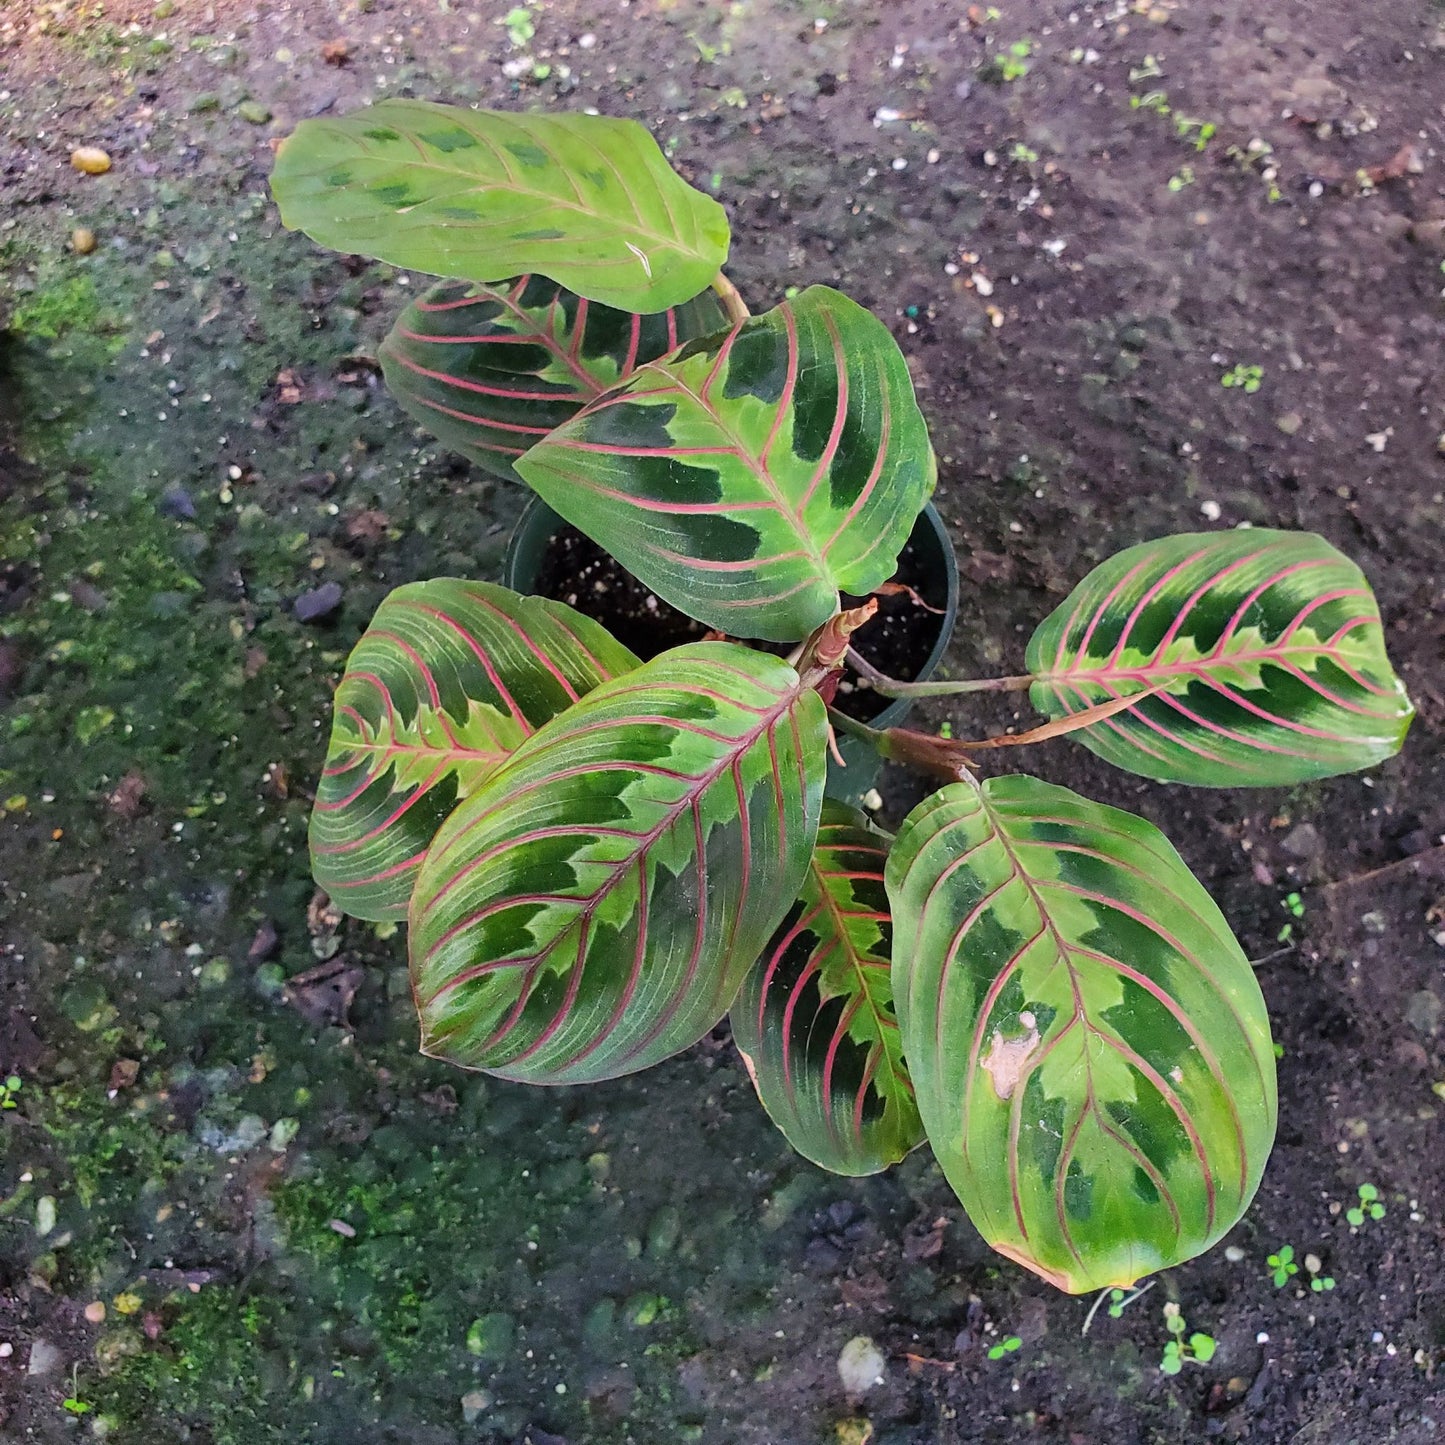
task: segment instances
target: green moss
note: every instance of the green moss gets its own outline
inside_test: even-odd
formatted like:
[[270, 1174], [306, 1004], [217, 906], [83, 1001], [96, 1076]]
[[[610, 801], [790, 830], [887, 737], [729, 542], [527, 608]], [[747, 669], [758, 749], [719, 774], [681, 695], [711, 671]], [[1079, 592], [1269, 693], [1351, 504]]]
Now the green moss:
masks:
[[[509, 1235], [528, 1204], [518, 1198], [493, 1171], [472, 1158], [448, 1157], [438, 1149], [419, 1153], [370, 1181], [357, 1180], [352, 1170], [329, 1170], [311, 1179], [287, 1181], [276, 1190], [274, 1202], [292, 1249], [313, 1263], [314, 1298], [328, 1313], [348, 1320], [375, 1343], [391, 1368], [413, 1377], [436, 1370], [439, 1355], [466, 1343], [456, 1324], [472, 1315], [466, 1299], [496, 1283], [495, 1242]], [[333, 1220], [355, 1231], [354, 1237], [336, 1231]]]
[[69, 1177], [65, 1184], [87, 1211], [126, 1207], [142, 1183], [166, 1181], [177, 1167], [177, 1142], [150, 1117], [151, 1102], [141, 1097], [132, 1105], [107, 1099], [99, 1089], [64, 1083], [46, 1091], [37, 1109], [37, 1121], [61, 1152]]
[[189, 1420], [204, 1420], [209, 1428], [204, 1437], [217, 1445], [262, 1445], [294, 1439], [273, 1406], [277, 1377], [285, 1371], [268, 1360], [267, 1352], [278, 1340], [281, 1327], [279, 1302], [231, 1287], [210, 1287], [194, 1295], [177, 1295], [170, 1308], [161, 1348], [135, 1348], [128, 1340], [111, 1353], [121, 1356], [113, 1369], [90, 1383], [88, 1391], [98, 1415], [114, 1429], [134, 1423], [172, 1421], [181, 1430]]
[[73, 329], [98, 330], [102, 320], [102, 307], [94, 282], [88, 274], [68, 278], [37, 292], [16, 308], [9, 327], [18, 336], [52, 340], [57, 339]]

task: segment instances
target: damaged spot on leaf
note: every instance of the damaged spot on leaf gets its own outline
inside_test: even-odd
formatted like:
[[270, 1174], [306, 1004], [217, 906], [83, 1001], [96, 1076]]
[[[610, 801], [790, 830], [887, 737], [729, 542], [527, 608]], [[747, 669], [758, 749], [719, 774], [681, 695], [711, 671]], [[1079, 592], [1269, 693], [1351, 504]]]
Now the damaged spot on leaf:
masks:
[[989, 1073], [997, 1096], [1002, 1100], [1009, 1100], [1040, 1043], [1035, 1016], [1026, 1010], [1018, 1015], [1019, 1024], [1027, 1030], [1025, 1034], [1007, 1039], [997, 1028], [991, 1038], [989, 1051], [980, 1064]]

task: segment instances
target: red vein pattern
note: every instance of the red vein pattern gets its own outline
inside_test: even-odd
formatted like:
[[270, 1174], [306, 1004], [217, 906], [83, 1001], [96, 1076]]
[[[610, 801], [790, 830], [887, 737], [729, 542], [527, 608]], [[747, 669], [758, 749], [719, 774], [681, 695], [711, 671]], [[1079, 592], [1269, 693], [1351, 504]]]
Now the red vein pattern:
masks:
[[695, 1043], [729, 1008], [748, 969], [798, 893], [817, 831], [825, 764], [826, 720], [821, 701], [781, 659], [725, 642], [681, 647], [595, 690], [520, 746], [506, 765], [453, 813], [428, 853], [411, 902], [411, 967], [425, 1053], [514, 1079], [543, 1083], [587, 1082], [632, 1073]]
[[510, 481], [520, 481], [512, 463], [537, 441], [631, 374], [637, 365], [663, 357], [681, 343], [723, 328], [726, 320], [716, 295], [708, 290], [681, 305], [656, 314], [627, 313], [581, 299], [543, 276], [524, 275], [492, 286], [450, 281], [435, 287], [403, 311], [378, 352], [388, 388], [405, 411], [440, 440], [492, 474]]
[[359, 253], [430, 274], [491, 283], [533, 268], [580, 295], [619, 309], [654, 312], [678, 305], [707, 288], [726, 260], [729, 241], [728, 219], [718, 202], [689, 186], [670, 166], [650, 134], [635, 121], [566, 113], [531, 114], [478, 110], [398, 98], [342, 115], [303, 121], [280, 148], [270, 182], [285, 224], [342, 253]]
[[923, 1137], [893, 1009], [889, 955], [891, 924], [883, 878], [887, 841], [857, 810], [827, 800], [810, 867], [798, 901], [746, 979], [730, 1015], [733, 1034], [762, 1103], [794, 1148], [821, 1167], [843, 1175], [865, 1175], [885, 1169], [916, 1147]]
[[1275, 1129], [1274, 1061], [1264, 1003], [1252, 971], [1218, 909], [1161, 833], [1146, 821], [1022, 775], [947, 787], [914, 810], [897, 837], [885, 874], [895, 928], [893, 974], [896, 1006], [924, 1129], [947, 1177], [985, 1238], [1003, 1253], [1071, 1293], [1124, 1284], [1202, 1252], [1234, 1225], [1257, 1188]]
[[398, 587], [385, 599], [353, 651], [336, 693], [332, 730], [308, 833], [314, 877], [342, 909], [356, 917], [377, 920], [405, 919], [415, 875], [432, 838], [458, 799], [475, 790], [523, 740], [600, 683], [630, 671], [638, 661], [599, 625], [560, 603], [521, 596], [493, 585], [442, 578]]
[[936, 465], [905, 361], [886, 327], [862, 308], [829, 288], [813, 287], [766, 313], [684, 347], [667, 359], [640, 364], [630, 380], [590, 403], [517, 462], [517, 473], [559, 513], [599, 542], [662, 597], [695, 618], [739, 636], [796, 641], [837, 611], [840, 591], [863, 596], [890, 578], [900, 551], [935, 484]]
[[1206, 786], [1233, 786], [1298, 782], [1371, 766], [1398, 751], [1414, 711], [1386, 656], [1378, 607], [1360, 569], [1315, 534], [1251, 530], [1178, 536], [1130, 547], [1095, 569], [1036, 631], [1026, 652], [1034, 705], [1054, 720], [1138, 694], [1138, 702], [1073, 734], [1087, 747], [1117, 765], [1150, 778]]

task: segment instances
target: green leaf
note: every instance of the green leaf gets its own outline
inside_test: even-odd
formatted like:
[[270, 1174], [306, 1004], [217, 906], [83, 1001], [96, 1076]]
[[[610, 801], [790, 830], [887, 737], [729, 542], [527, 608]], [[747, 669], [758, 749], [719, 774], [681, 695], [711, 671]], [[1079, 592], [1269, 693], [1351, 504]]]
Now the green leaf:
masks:
[[507, 765], [453, 813], [429, 851], [413, 896], [410, 935], [412, 977], [426, 1053], [524, 1082], [577, 1083], [615, 1077], [660, 1061], [700, 1039], [730, 1007], [745, 974], [798, 894], [816, 836], [825, 771], [826, 710], [782, 660], [725, 642], [679, 647], [594, 692], [525, 742]]
[[726, 259], [730, 232], [723, 208], [677, 176], [648, 132], [635, 121], [576, 114], [523, 114], [459, 108], [412, 100], [388, 100], [341, 117], [304, 120], [280, 148], [270, 182], [285, 224], [334, 249], [372, 256], [399, 266], [470, 281], [495, 282], [530, 271], [544, 274], [579, 295], [628, 311], [656, 311], [680, 304], [709, 286]]
[[379, 351], [388, 389], [404, 409], [442, 441], [494, 475], [519, 482], [512, 462], [541, 438], [626, 377], [638, 365], [664, 355], [683, 342], [721, 328], [726, 322], [717, 296], [708, 290], [682, 305], [654, 314], [627, 313], [583, 299], [541, 276], [522, 276], [494, 288], [462, 282], [443, 282], [406, 308]]
[[766, 314], [689, 344], [673, 357], [643, 365], [621, 386], [590, 405], [517, 462], [518, 473], [562, 516], [595, 539], [660, 596], [693, 617], [733, 635], [788, 641], [801, 639], [839, 609], [839, 590], [863, 596], [887, 580], [936, 479], [936, 464], [905, 361], [884, 324], [847, 298], [825, 287], [812, 287]]
[[817, 841], [799, 899], [747, 977], [730, 1015], [733, 1034], [763, 1105], [794, 1148], [821, 1167], [847, 1176], [875, 1173], [900, 1160], [923, 1140], [922, 1130], [904, 1062], [892, 998], [889, 951], [891, 925], [882, 873], [889, 838], [871, 828], [862, 813], [831, 800], [825, 802]]
[[335, 696], [332, 732], [310, 824], [310, 849], [314, 878], [348, 914], [370, 920], [403, 919], [423, 853], [458, 800], [474, 792], [527, 737], [600, 683], [636, 668], [638, 660], [596, 623], [560, 603], [514, 593], [488, 584], [443, 578], [398, 587], [386, 597], [350, 657]]
[[950, 785], [914, 809], [897, 838], [885, 873], [894, 916], [894, 988], [904, 1045], [925, 1130], [941, 1166], [976, 1226], [993, 1247], [1070, 1293], [1123, 1285], [1201, 1253], [1234, 1225], [1256, 1190], [1273, 1137], [1276, 1113], [1274, 1061], [1264, 1003], [1252, 970], [1216, 906], [1160, 832], [1146, 821], [1026, 776]]
[[1378, 606], [1360, 569], [1314, 534], [1250, 529], [1235, 532], [1180, 535], [1128, 548], [1096, 568], [1036, 631], [1026, 652], [1034, 706], [1055, 720], [1137, 693], [1141, 701], [1074, 734], [1093, 752], [1124, 769], [1159, 780], [1220, 787], [1295, 782], [1365, 768], [1398, 752], [1414, 711], [1386, 656]]

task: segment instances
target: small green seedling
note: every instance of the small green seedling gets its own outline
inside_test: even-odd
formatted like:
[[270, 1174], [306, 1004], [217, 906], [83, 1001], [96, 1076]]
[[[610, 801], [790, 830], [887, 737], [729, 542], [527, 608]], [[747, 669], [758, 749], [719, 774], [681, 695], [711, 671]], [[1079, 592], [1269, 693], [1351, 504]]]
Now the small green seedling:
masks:
[[1022, 1339], [1014, 1334], [1003, 1339], [991, 1347], [988, 1352], [988, 1359], [997, 1360], [1017, 1351], [1021, 1348]]
[[1215, 1340], [1210, 1336], [1201, 1332], [1194, 1332], [1185, 1337], [1187, 1326], [1178, 1304], [1171, 1301], [1164, 1305], [1165, 1326], [1173, 1337], [1164, 1347], [1160, 1365], [1161, 1372], [1167, 1375], [1178, 1375], [1187, 1361], [1204, 1364], [1213, 1358], [1217, 1348]]
[[1253, 394], [1259, 390], [1263, 380], [1263, 369], [1258, 365], [1247, 365], [1239, 363], [1221, 375], [1221, 384], [1225, 389], [1242, 388], [1246, 393]]
[[1012, 161], [1028, 164], [1036, 163], [1039, 159], [1039, 153], [1022, 142], [1016, 142], [1010, 147], [1009, 156]]
[[23, 1086], [23, 1081], [18, 1075], [10, 1074], [0, 1085], [0, 1109], [11, 1110], [18, 1108], [17, 1097]]
[[524, 6], [517, 6], [510, 10], [499, 23], [506, 28], [509, 41], [514, 48], [522, 49], [535, 37], [535, 27], [530, 10]]
[[[1302, 919], [1305, 913], [1305, 906], [1301, 896], [1298, 892], [1292, 891], [1285, 896], [1282, 905], [1292, 916], [1294, 920]], [[1281, 943], [1289, 942], [1293, 936], [1294, 930], [1294, 922], [1286, 922], [1277, 933], [1277, 941]]]
[[1299, 1272], [1299, 1265], [1295, 1262], [1293, 1247], [1285, 1244], [1275, 1253], [1268, 1256], [1266, 1262], [1269, 1267], [1274, 1285], [1278, 1288], [1283, 1288], [1293, 1276]]
[[1322, 1274], [1323, 1264], [1316, 1254], [1307, 1254], [1304, 1259], [1304, 1267], [1306, 1272], [1310, 1277], [1310, 1289], [1316, 1293], [1332, 1291], [1336, 1284], [1335, 1278]]
[[1171, 176], [1167, 184], [1170, 191], [1176, 193], [1188, 186], [1195, 183], [1195, 172], [1191, 166], [1184, 165], [1175, 175]]
[[1367, 1183], [1358, 1187], [1359, 1205], [1346, 1210], [1347, 1221], [1354, 1227], [1362, 1226], [1366, 1219], [1379, 1220], [1385, 1216], [1386, 1210], [1384, 1205], [1379, 1202], [1379, 1192], [1373, 1184]]
[[1157, 1281], [1151, 1280], [1141, 1286], [1130, 1290], [1118, 1287], [1106, 1288], [1097, 1296], [1085, 1319], [1081, 1333], [1086, 1335], [1099, 1309], [1107, 1302], [1107, 1312], [1110, 1318], [1119, 1319], [1126, 1308], [1151, 1290]]
[[74, 1416], [79, 1417], [91, 1411], [92, 1405], [79, 1397], [77, 1381], [78, 1371], [74, 1366], [72, 1370], [71, 1392], [61, 1403], [64, 1410]]
[[984, 77], [1006, 83], [1011, 83], [1024, 77], [1031, 69], [1029, 59], [1035, 48], [1033, 40], [1025, 38], [1012, 43], [1002, 52], [993, 57], [985, 68]]
[[1180, 139], [1191, 142], [1196, 150], [1200, 152], [1204, 151], [1217, 132], [1216, 123], [1197, 120], [1179, 115], [1175, 120], [1176, 132]]
[[1162, 115], [1168, 115], [1172, 112], [1167, 97], [1167, 92], [1163, 90], [1153, 90], [1140, 95], [1132, 96], [1130, 100], [1131, 109], [1140, 110], [1150, 110]]

